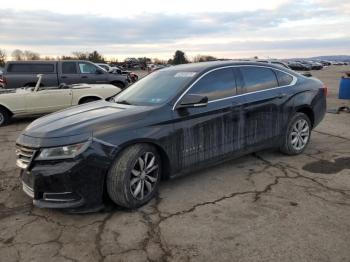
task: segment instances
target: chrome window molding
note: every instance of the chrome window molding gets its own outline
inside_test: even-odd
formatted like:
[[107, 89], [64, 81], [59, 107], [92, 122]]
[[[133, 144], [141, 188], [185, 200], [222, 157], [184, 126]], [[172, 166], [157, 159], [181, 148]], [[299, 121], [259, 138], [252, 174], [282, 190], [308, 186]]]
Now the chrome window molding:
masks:
[[280, 86], [252, 92], [245, 93], [243, 94], [239, 94], [232, 96], [222, 98], [209, 101], [208, 100], [208, 104], [211, 103], [220, 101], [233, 98], [247, 95], [257, 93], [263, 92], [267, 91], [286, 87], [295, 85], [297, 82], [297, 77], [283, 70], [268, 66], [258, 65], [232, 65], [230, 66], [225, 66], [212, 69], [202, 75], [186, 89], [176, 101], [172, 109], [174, 111], [179, 102], [188, 91], [201, 79], [208, 74], [214, 71], [227, 68], [244, 67], [261, 67], [279, 71], [289, 75], [293, 78], [292, 82], [288, 85]]

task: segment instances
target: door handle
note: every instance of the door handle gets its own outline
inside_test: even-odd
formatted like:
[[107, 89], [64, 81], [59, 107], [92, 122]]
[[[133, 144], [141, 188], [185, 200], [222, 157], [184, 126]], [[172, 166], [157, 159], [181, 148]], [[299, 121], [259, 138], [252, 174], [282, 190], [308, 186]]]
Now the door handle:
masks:
[[67, 76], [61, 76], [61, 78], [67, 78]]
[[89, 78], [87, 76], [83, 76], [80, 78]]

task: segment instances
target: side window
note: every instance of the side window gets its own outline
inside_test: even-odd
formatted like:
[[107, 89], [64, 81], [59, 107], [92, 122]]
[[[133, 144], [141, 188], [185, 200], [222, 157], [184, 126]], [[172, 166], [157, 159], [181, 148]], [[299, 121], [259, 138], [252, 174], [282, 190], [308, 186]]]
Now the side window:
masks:
[[213, 71], [214, 72], [209, 73], [202, 78], [191, 88], [190, 93], [193, 94], [198, 94], [202, 95], [207, 96], [209, 101], [213, 100], [232, 96], [236, 94], [236, 84], [234, 76], [233, 68], [224, 68], [226, 69], [221, 69]]
[[20, 63], [9, 64], [7, 71], [9, 72], [18, 73], [53, 73], [54, 71], [54, 65], [52, 64], [36, 64], [24, 63], [20, 64]]
[[240, 70], [243, 78], [245, 90], [245, 92], [253, 92], [267, 89], [277, 87], [278, 85], [276, 77], [274, 73], [271, 69], [262, 67], [241, 67]]
[[62, 73], [65, 74], [77, 74], [76, 62], [63, 62], [62, 65]]
[[83, 74], [95, 74], [97, 69], [97, 67], [89, 63], [80, 62], [79, 65], [80, 72]]
[[279, 86], [283, 86], [290, 85], [292, 83], [293, 79], [294, 78], [290, 75], [277, 70], [274, 70], [274, 71], [276, 74], [278, 80]]

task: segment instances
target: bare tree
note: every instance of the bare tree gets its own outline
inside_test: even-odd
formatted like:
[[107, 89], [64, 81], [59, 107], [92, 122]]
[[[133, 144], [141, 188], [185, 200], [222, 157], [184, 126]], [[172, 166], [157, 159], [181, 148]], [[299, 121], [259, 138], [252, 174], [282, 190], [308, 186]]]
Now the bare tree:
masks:
[[26, 59], [27, 60], [40, 60], [40, 55], [37, 53], [29, 50], [25, 50], [24, 52], [24, 56]]
[[105, 60], [101, 54], [99, 54], [96, 50], [91, 53], [89, 53], [88, 58], [88, 60], [93, 62], [96, 63], [104, 63], [105, 61]]
[[193, 62], [201, 62], [212, 61], [216, 61], [217, 59], [218, 58], [208, 55], [198, 55], [194, 57]]
[[74, 51], [76, 52], [72, 52], [73, 56], [77, 59], [82, 60], [88, 60], [89, 54], [90, 53], [78, 51]]
[[6, 58], [7, 58], [5, 50], [0, 49], [0, 66], [3, 67], [4, 67], [6, 62]]
[[19, 49], [15, 49], [12, 53], [11, 55], [14, 60], [18, 60], [18, 61], [20, 60], [24, 60], [24, 55], [23, 51]]

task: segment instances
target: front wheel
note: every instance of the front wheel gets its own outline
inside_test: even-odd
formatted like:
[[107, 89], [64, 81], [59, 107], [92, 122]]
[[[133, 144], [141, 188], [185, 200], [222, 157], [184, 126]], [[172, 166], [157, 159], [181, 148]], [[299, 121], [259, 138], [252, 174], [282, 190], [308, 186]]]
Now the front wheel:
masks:
[[157, 151], [153, 146], [146, 144], [136, 144], [125, 149], [115, 161], [108, 173], [106, 183], [108, 194], [112, 201], [118, 205], [131, 209], [136, 208], [145, 204], [153, 198], [157, 191], [161, 175], [161, 160]]
[[306, 114], [299, 112], [294, 115], [291, 119], [288, 125], [285, 135], [284, 135], [282, 144], [280, 148], [280, 151], [286, 154], [291, 155], [296, 155], [302, 153], [306, 148], [310, 140], [311, 134], [311, 123], [309, 118]]

